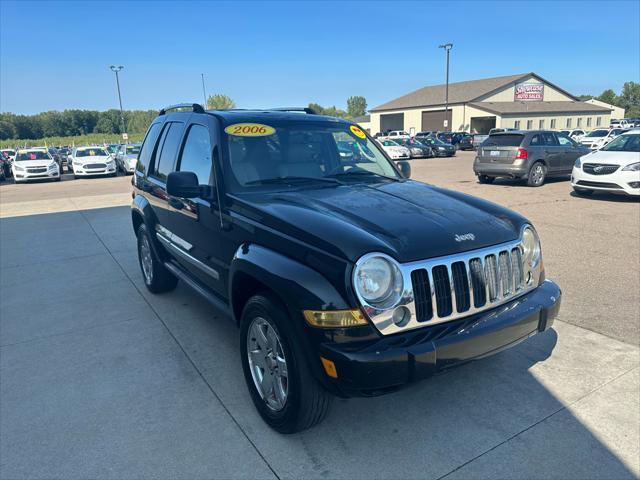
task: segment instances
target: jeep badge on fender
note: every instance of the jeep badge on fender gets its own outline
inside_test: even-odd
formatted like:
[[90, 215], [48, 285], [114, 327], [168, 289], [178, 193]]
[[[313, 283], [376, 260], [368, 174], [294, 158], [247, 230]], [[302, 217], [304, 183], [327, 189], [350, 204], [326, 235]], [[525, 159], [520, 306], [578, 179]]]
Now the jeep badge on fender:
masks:
[[162, 109], [149, 128], [139, 154], [133, 181], [132, 219], [144, 283], [152, 293], [170, 292], [180, 279], [233, 319], [240, 331], [239, 350], [248, 391], [263, 420], [279, 432], [290, 433], [312, 427], [327, 414], [333, 397], [368, 396], [390, 392], [445, 369], [504, 349], [550, 327], [560, 307], [561, 292], [557, 285], [545, 278], [540, 242], [534, 226], [519, 214], [480, 199], [411, 180], [409, 162], [394, 163], [366, 131], [345, 120], [316, 114], [312, 109], [205, 111], [199, 104], [184, 104]]

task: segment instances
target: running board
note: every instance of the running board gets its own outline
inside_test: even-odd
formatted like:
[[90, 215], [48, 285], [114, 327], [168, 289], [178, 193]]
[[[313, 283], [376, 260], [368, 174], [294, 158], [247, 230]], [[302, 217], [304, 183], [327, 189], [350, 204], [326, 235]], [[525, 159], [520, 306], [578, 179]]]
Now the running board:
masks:
[[180, 267], [170, 262], [165, 262], [164, 264], [165, 268], [171, 272], [175, 276], [186, 284], [212, 304], [214, 307], [233, 321], [232, 312], [228, 304], [221, 299], [209, 289], [200, 283], [198, 280], [194, 279]]

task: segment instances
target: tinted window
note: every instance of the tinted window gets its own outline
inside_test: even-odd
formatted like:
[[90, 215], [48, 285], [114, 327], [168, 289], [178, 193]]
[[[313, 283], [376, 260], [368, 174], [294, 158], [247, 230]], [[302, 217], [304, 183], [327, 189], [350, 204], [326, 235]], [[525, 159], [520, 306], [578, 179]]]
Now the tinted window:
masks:
[[483, 146], [519, 146], [524, 138], [524, 135], [518, 134], [498, 134], [496, 135], [490, 135], [488, 139], [483, 143]]
[[164, 135], [164, 139], [162, 143], [162, 148], [154, 169], [154, 175], [161, 180], [165, 180], [169, 173], [173, 170], [174, 162], [182, 134], [183, 128], [183, 124], [174, 122], [169, 124], [166, 128], [168, 128], [168, 132]]
[[543, 132], [542, 135], [544, 139], [544, 144], [550, 146], [557, 146], [558, 144], [556, 137], [553, 133], [549, 132]]
[[149, 129], [143, 144], [141, 150], [136, 168], [137, 171], [144, 173], [148, 167], [151, 155], [153, 151], [159, 135], [160, 131], [160, 123], [153, 123]]
[[573, 141], [568, 137], [562, 134], [561, 134], [557, 136], [559, 143], [562, 146], [571, 147], [577, 144]]
[[539, 146], [544, 144], [543, 139], [541, 135], [534, 135], [531, 140], [530, 143], [531, 146]]
[[203, 185], [208, 185], [212, 184], [211, 178], [212, 162], [212, 151], [208, 129], [201, 125], [196, 125], [191, 126], [187, 134], [181, 157], [179, 170], [194, 172], [198, 178], [199, 184]]

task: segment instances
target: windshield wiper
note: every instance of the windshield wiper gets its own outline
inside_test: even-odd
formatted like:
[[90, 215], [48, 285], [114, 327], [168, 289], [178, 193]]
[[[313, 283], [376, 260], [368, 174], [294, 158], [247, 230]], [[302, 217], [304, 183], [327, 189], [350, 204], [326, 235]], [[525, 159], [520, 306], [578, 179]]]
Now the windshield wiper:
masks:
[[283, 177], [279, 177], [264, 179], [253, 180], [246, 183], [245, 182], [245, 186], [258, 185], [281, 184], [305, 183], [312, 182], [320, 182], [336, 184], [343, 184], [338, 180], [333, 178], [321, 177], [288, 176]]
[[328, 177], [324, 178], [340, 177], [357, 176], [371, 176], [383, 178], [389, 180], [396, 181], [400, 181], [400, 179], [388, 176], [373, 172], [363, 169], [359, 169], [355, 170], [353, 169], [346, 172], [340, 172], [332, 174]]

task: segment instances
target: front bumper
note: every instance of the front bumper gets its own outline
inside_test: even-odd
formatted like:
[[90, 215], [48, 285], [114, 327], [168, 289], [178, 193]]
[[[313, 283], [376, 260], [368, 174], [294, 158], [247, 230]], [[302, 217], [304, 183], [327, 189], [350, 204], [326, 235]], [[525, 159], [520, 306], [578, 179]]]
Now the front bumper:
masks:
[[555, 283], [547, 280], [534, 290], [494, 309], [479, 313], [470, 317], [380, 338], [372, 342], [347, 344], [327, 343], [320, 346], [320, 355], [334, 362], [339, 378], [331, 380], [337, 390], [346, 396], [370, 396], [392, 391], [406, 384], [429, 377], [437, 372], [502, 351], [523, 341], [535, 334], [550, 328], [559, 310], [561, 302], [561, 290]]
[[74, 174], [77, 176], [95, 176], [108, 175], [112, 175], [116, 173], [116, 169], [115, 165], [111, 166], [107, 166], [106, 168], [94, 169], [88, 169], [81, 167], [83, 166], [79, 166], [73, 165]]
[[14, 181], [19, 182], [24, 182], [33, 180], [56, 179], [60, 178], [60, 173], [58, 169], [53, 170], [49, 170], [44, 172], [32, 173], [24, 171], [13, 170]]
[[455, 156], [456, 152], [455, 149], [448, 150], [440, 150], [436, 148], [437, 149], [433, 149], [433, 152], [434, 156], [439, 157], [446, 157]]
[[571, 180], [572, 187], [598, 191], [603, 191], [615, 193], [621, 193], [634, 196], [640, 196], [640, 188], [632, 188], [629, 184], [633, 182], [640, 182], [640, 172], [635, 171], [625, 171], [619, 170], [611, 174], [603, 175], [593, 175], [586, 173], [580, 168], [574, 167], [572, 171]]

